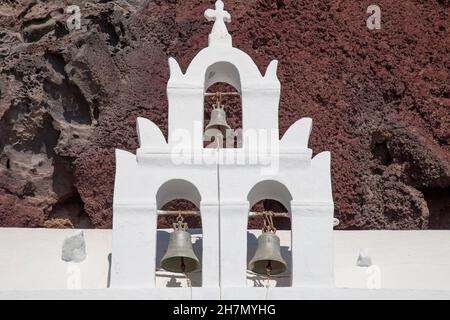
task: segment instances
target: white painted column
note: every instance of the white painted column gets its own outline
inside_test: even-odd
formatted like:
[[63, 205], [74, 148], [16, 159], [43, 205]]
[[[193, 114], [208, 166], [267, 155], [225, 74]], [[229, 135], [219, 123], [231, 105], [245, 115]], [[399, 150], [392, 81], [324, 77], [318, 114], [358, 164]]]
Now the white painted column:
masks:
[[[203, 138], [204, 112], [204, 90], [203, 86], [197, 86], [190, 84], [182, 84], [178, 83], [177, 86], [185, 86], [182, 90], [180, 87], [167, 87], [169, 105], [168, 114], [168, 142], [169, 146], [175, 145], [179, 146], [181, 142], [185, 142], [185, 140], [180, 140], [183, 135], [191, 135], [186, 137], [192, 149], [203, 149]], [[170, 85], [174, 86], [175, 84]]]
[[292, 287], [334, 287], [333, 248], [333, 208], [332, 204], [318, 205], [302, 205], [291, 203], [291, 207], [292, 213], [291, 217], [292, 239]]
[[156, 204], [141, 206], [114, 206], [113, 213], [112, 261], [111, 272], [111, 288], [155, 288], [155, 282], [156, 237], [157, 223], [157, 215]]
[[220, 260], [219, 251], [219, 208], [218, 204], [204, 204], [202, 203], [200, 208], [202, 224], [203, 243], [202, 264], [202, 287], [211, 287], [218, 288], [220, 283], [220, 271], [219, 258]]
[[[278, 108], [274, 106], [278, 106], [280, 93], [272, 88], [259, 89], [254, 87], [243, 88], [242, 101], [242, 122], [243, 120], [242, 128], [246, 131], [254, 131], [258, 133], [260, 139], [268, 139], [265, 141], [259, 141], [260, 144], [264, 146], [271, 146], [270, 137], [271, 139], [272, 129], [278, 138]], [[255, 148], [255, 145], [247, 145], [246, 141], [244, 141], [244, 148]]]
[[221, 269], [220, 273], [221, 279], [221, 288], [234, 287], [246, 287], [247, 253], [247, 227], [248, 221], [249, 203], [246, 201], [241, 203], [225, 204], [221, 203], [220, 208], [220, 257]]

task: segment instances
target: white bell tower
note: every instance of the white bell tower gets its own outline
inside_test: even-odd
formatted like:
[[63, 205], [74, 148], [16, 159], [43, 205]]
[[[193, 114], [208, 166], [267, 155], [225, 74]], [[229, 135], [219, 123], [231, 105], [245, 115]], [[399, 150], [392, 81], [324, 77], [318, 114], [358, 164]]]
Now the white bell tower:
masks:
[[[140, 147], [135, 154], [116, 149], [116, 169], [113, 211], [113, 236], [111, 288], [154, 288], [169, 298], [241, 298], [256, 299], [281, 295], [283, 291], [304, 287], [334, 287], [333, 274], [333, 205], [330, 169], [330, 152], [322, 152], [313, 157], [308, 145], [312, 122], [311, 118], [303, 118], [294, 123], [279, 140], [278, 111], [280, 96], [280, 83], [277, 77], [277, 60], [271, 61], [263, 76], [249, 55], [232, 46], [232, 39], [224, 22], [231, 22], [231, 15], [224, 8], [223, 2], [218, 0], [214, 9], [205, 10], [205, 17], [214, 23], [209, 39], [209, 45], [198, 53], [184, 73], [174, 58], [169, 58], [170, 78], [167, 85], [169, 134], [167, 142], [156, 124], [145, 118], [136, 119]], [[191, 201], [200, 209], [203, 236], [202, 273], [202, 287], [181, 294], [185, 288], [155, 288], [156, 248], [157, 212], [167, 202], [180, 198]], [[261, 199], [275, 199], [287, 208], [291, 221], [291, 249], [292, 263], [290, 267], [291, 288], [256, 288], [247, 286], [247, 225], [250, 208]], [[219, 82], [224, 82], [234, 87], [241, 96], [242, 106], [243, 142], [241, 148], [210, 149], [203, 147], [204, 97], [208, 87]]]

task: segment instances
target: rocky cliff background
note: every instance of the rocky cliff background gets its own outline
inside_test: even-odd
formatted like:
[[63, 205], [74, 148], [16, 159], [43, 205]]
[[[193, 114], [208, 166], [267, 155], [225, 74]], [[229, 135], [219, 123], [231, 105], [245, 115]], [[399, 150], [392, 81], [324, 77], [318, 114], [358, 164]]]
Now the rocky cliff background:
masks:
[[[341, 220], [340, 229], [449, 229], [450, 223], [450, 0], [371, 1], [328, 0], [254, 0], [248, 1], [226, 0], [225, 6], [232, 16], [232, 23], [228, 25], [234, 44], [252, 56], [262, 72], [272, 58], [280, 61], [278, 73], [282, 86], [280, 109], [280, 135], [300, 117], [312, 117], [314, 122], [310, 146], [316, 153], [331, 149], [335, 216]], [[75, 1], [1, 0], [0, 5], [0, 226], [21, 227], [111, 227], [114, 169], [114, 147], [134, 152], [137, 147], [135, 120], [138, 115], [152, 119], [167, 134], [166, 82], [168, 78], [168, 56], [176, 57], [184, 71], [197, 52], [207, 44], [207, 36], [212, 26], [203, 17], [204, 10], [213, 7], [214, 0], [155, 0]], [[368, 30], [366, 7], [375, 3], [382, 8], [382, 30]], [[71, 3], [81, 7], [81, 30], [68, 31], [66, 24], [69, 15], [64, 10]], [[234, 103], [228, 109], [231, 124], [239, 123], [239, 114]]]

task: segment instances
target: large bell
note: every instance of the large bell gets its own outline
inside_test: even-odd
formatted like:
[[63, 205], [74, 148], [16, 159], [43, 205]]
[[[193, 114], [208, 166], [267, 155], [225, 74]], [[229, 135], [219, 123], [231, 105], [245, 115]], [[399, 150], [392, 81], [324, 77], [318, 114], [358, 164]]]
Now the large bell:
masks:
[[161, 267], [167, 271], [179, 273], [187, 273], [198, 269], [200, 263], [193, 250], [190, 233], [187, 232], [187, 224], [180, 221], [173, 224], [175, 230], [170, 235], [169, 243], [166, 252], [161, 260]]
[[259, 274], [270, 275], [279, 274], [287, 270], [287, 265], [284, 259], [282, 258], [280, 250], [280, 239], [275, 233], [271, 232], [264, 232], [257, 238], [257, 248], [254, 257], [250, 260], [248, 268], [252, 271]]
[[216, 137], [216, 140], [227, 136], [231, 131], [227, 130], [232, 128], [227, 124], [226, 117], [226, 113], [222, 107], [215, 107], [211, 113], [210, 121], [206, 127], [204, 134], [205, 139], [207, 138], [210, 142], [212, 137]]

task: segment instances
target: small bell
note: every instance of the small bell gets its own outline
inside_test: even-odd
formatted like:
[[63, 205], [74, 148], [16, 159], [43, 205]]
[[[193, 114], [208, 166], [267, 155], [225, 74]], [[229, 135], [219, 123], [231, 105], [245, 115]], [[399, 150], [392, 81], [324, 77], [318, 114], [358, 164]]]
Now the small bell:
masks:
[[279, 237], [275, 234], [271, 232], [264, 232], [258, 237], [257, 244], [257, 248], [254, 257], [250, 260], [248, 268], [252, 271], [259, 274], [269, 275], [273, 275], [278, 274], [283, 272], [287, 270], [287, 265], [284, 259], [282, 258], [280, 250], [280, 241]]
[[230, 133], [231, 128], [227, 123], [226, 118], [226, 114], [221, 103], [221, 94], [218, 94], [217, 102], [211, 113], [210, 121], [205, 129], [204, 135], [204, 139], [211, 142], [211, 138], [215, 138], [214, 142], [219, 144], [220, 147], [222, 147], [223, 141], [223, 137], [227, 137]]
[[[250, 260], [248, 268], [252, 271], [259, 274], [269, 275], [267, 276], [283, 273], [287, 268], [287, 264], [281, 255], [280, 246], [280, 238], [275, 234], [276, 230], [273, 225], [272, 214], [270, 214], [268, 218], [265, 214], [265, 225], [263, 229], [263, 233], [257, 238], [257, 249], [252, 259]], [[268, 220], [268, 224], [266, 224], [266, 219]]]
[[168, 247], [165, 254], [161, 260], [161, 267], [167, 271], [179, 273], [187, 273], [198, 269], [200, 263], [193, 250], [190, 233], [187, 232], [187, 224], [182, 219], [178, 219], [177, 223], [173, 224], [174, 231], [170, 235]]

